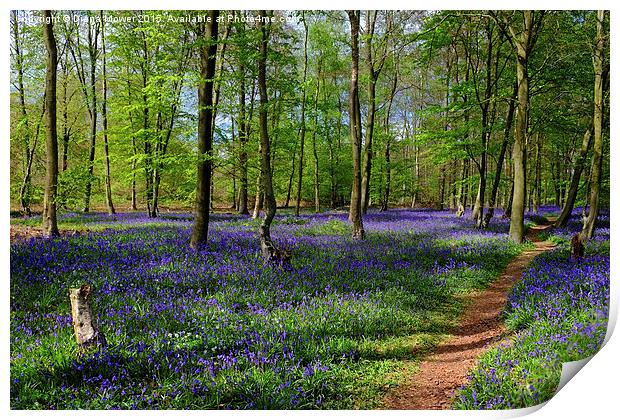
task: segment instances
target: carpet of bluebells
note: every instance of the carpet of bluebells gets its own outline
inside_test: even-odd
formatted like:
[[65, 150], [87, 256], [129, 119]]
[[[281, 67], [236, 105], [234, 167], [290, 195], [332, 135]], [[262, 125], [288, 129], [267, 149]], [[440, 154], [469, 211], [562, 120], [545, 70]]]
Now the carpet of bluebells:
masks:
[[[53, 240], [34, 238], [11, 245], [10, 328], [10, 405], [14, 409], [367, 408], [377, 404], [374, 398], [399, 381], [398, 372], [435, 346], [458, 317], [462, 294], [485, 287], [526, 245], [516, 246], [507, 237], [508, 221], [496, 218], [488, 232], [474, 229], [470, 218], [459, 219], [447, 211], [396, 210], [370, 213], [364, 221], [368, 236], [366, 241], [351, 241], [347, 214], [335, 212], [297, 217], [278, 214], [271, 229], [275, 243], [293, 251], [292, 267], [285, 269], [262, 264], [258, 241], [258, 220], [231, 214], [212, 215], [208, 246], [197, 253], [189, 248], [192, 215], [166, 212], [153, 221], [137, 213], [117, 214], [64, 214], [60, 224], [85, 227], [86, 232]], [[92, 305], [109, 346], [80, 354], [75, 347], [67, 289], [85, 283], [93, 284]], [[584, 277], [589, 267], [605, 266], [605, 258], [581, 263]], [[600, 290], [593, 284], [574, 293], [597, 294]], [[579, 331], [586, 332], [589, 318], [582, 321]], [[15, 222], [38, 224], [37, 219]], [[519, 289], [511, 301], [517, 304]]]
[[536, 405], [548, 400], [554, 395], [560, 380], [562, 363], [581, 359], [594, 355], [600, 348], [605, 338], [608, 316], [610, 278], [609, 227], [609, 213], [600, 215], [594, 237], [587, 244], [584, 258], [577, 260], [570, 255], [570, 238], [581, 230], [581, 210], [576, 208], [566, 228], [554, 229], [546, 233], [548, 239], [559, 244], [554, 250], [539, 255], [523, 275], [521, 280], [511, 291], [505, 313], [507, 327], [516, 332], [513, 340], [487, 352], [471, 376], [471, 382], [461, 389], [455, 403], [455, 408], [470, 409], [495, 409], [518, 408]]

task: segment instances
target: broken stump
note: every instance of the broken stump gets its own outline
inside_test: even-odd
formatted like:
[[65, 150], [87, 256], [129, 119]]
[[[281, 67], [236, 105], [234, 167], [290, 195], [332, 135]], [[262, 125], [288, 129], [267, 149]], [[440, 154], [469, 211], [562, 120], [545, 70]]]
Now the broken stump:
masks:
[[69, 289], [69, 295], [71, 303], [71, 312], [73, 325], [76, 341], [80, 350], [84, 350], [93, 346], [106, 346], [106, 341], [105, 336], [98, 328], [90, 304], [89, 299], [92, 289], [91, 285], [84, 284], [79, 288]]

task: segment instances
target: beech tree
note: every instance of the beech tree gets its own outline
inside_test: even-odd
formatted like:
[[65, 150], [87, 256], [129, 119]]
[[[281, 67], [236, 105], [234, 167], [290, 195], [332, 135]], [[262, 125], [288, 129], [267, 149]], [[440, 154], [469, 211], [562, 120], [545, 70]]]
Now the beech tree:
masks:
[[56, 209], [56, 199], [58, 172], [58, 156], [56, 102], [57, 64], [57, 48], [53, 28], [52, 12], [46, 9], [43, 13], [43, 29], [44, 41], [48, 56], [45, 83], [46, 136], [46, 177], [43, 215], [42, 219], [44, 235], [48, 237], [58, 236], [59, 232], [57, 224]]
[[[526, 144], [528, 137], [528, 132], [530, 105], [530, 95], [528, 63], [544, 20], [545, 11], [527, 11], [513, 12], [513, 16], [509, 16], [507, 12], [492, 15], [497, 17], [496, 21], [508, 40], [516, 56], [517, 86], [517, 94], [518, 102], [512, 158], [514, 168], [513, 173], [514, 181], [509, 235], [513, 241], [519, 243], [523, 242], [525, 229], [523, 221], [526, 197]], [[513, 21], [518, 19], [518, 23]]]
[[605, 30], [605, 20], [606, 12], [602, 10], [598, 10], [596, 16], [596, 24], [597, 32], [593, 57], [593, 62], [595, 78], [594, 85], [594, 108], [593, 112], [594, 140], [592, 162], [590, 180], [590, 196], [589, 200], [590, 208], [581, 233], [582, 239], [590, 239], [593, 235], [595, 222], [599, 211], [599, 199], [601, 187], [602, 160], [603, 158], [603, 130], [604, 82], [608, 64], [605, 53], [608, 40], [608, 36]]
[[191, 248], [199, 248], [207, 242], [209, 220], [210, 204], [213, 129], [212, 125], [214, 121], [212, 117], [213, 107], [213, 80], [215, 73], [215, 65], [217, 51], [218, 23], [219, 10], [211, 10], [209, 14], [209, 21], [199, 25], [200, 48], [200, 83], [198, 91], [198, 139], [199, 153], [197, 173], [197, 187], [194, 223], [190, 243]]
[[347, 10], [351, 29], [351, 78], [349, 94], [349, 127], [352, 151], [353, 171], [353, 175], [349, 219], [352, 223], [352, 239], [364, 239], [365, 235], [362, 218], [361, 172], [361, 119], [359, 95], [358, 81], [359, 67], [359, 41], [360, 11]]

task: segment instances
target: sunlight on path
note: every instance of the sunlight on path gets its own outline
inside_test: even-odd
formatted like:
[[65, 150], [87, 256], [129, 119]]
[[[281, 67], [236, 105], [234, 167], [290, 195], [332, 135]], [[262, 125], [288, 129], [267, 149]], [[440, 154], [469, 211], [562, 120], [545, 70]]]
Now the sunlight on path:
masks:
[[384, 401], [383, 409], [416, 409], [420, 410], [449, 409], [456, 390], [467, 381], [467, 375], [476, 364], [478, 357], [491, 346], [506, 338], [506, 331], [501, 317], [501, 313], [506, 303], [508, 293], [515, 282], [519, 281], [522, 273], [536, 256], [553, 248], [553, 243], [539, 240], [538, 234], [552, 225], [554, 219], [550, 217], [548, 225], [535, 225], [528, 230], [528, 238], [534, 243], [535, 248], [524, 252], [511, 261], [496, 281], [483, 291], [470, 295], [459, 324], [451, 333], [451, 337], [445, 342], [437, 347], [433, 353], [422, 360], [419, 371], [399, 387], [389, 392]]

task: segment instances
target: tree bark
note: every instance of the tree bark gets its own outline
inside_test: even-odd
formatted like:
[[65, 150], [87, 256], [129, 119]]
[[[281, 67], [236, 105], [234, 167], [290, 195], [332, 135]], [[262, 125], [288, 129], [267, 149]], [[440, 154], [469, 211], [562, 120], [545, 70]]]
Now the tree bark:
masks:
[[246, 108], [245, 83], [245, 67], [242, 62], [239, 67], [240, 80], [239, 97], [239, 118], [238, 127], [239, 146], [240, 150], [239, 155], [240, 173], [240, 183], [241, 181], [239, 196], [239, 214], [245, 215], [249, 214], [248, 207], [248, 179], [247, 162], [248, 158], [246, 149], [248, 140], [247, 135]]
[[101, 30], [102, 52], [102, 119], [103, 129], [104, 151], [105, 159], [106, 183], [106, 203], [109, 214], [115, 214], [112, 198], [111, 182], [110, 165], [108, 136], [107, 134], [108, 130], [107, 107], [107, 85], [106, 62], [105, 31], [103, 10], [100, 11], [100, 16], [102, 24]]
[[197, 188], [194, 224], [190, 242], [190, 246], [195, 249], [204, 246], [207, 242], [210, 207], [210, 196], [213, 132], [212, 128], [213, 96], [213, 82], [215, 71], [215, 64], [217, 49], [218, 27], [217, 19], [219, 15], [219, 10], [209, 10], [210, 20], [202, 25], [201, 32], [204, 42], [200, 50], [200, 63], [201, 81], [198, 91], [198, 138], [200, 154], [197, 171]]
[[259, 129], [261, 149], [261, 168], [265, 207], [265, 214], [259, 229], [261, 251], [265, 262], [281, 265], [288, 264], [290, 256], [288, 252], [277, 249], [272, 242], [270, 234], [270, 227], [276, 212], [276, 202], [272, 182], [270, 143], [268, 129], [267, 106], [268, 108], [268, 96], [266, 78], [266, 66], [268, 47], [269, 30], [266, 26], [264, 20], [268, 17], [265, 10], [260, 10], [258, 26], [261, 36], [259, 48], [258, 65], [258, 83], [260, 100], [259, 113]]
[[[29, 216], [31, 215], [30, 202], [31, 177], [32, 159], [34, 156], [34, 144], [31, 153], [30, 136], [30, 129], [25, 102], [25, 93], [23, 79], [23, 58], [20, 44], [19, 25], [17, 15], [17, 11], [13, 10], [11, 13], [11, 20], [15, 46], [15, 53], [17, 72], [21, 115], [24, 126], [23, 130], [24, 134], [23, 137], [26, 144], [25, 152], [26, 164], [19, 197], [21, 208], [23, 213]], [[36, 137], [34, 140], [36, 146]]]
[[306, 85], [308, 61], [307, 44], [308, 46], [308, 28], [304, 13], [302, 11], [302, 17], [304, 28], [304, 66], [302, 84], [301, 120], [300, 133], [300, 149], [298, 165], [298, 177], [296, 201], [295, 215], [299, 217], [300, 212], [302, 189], [304, 154], [305, 134], [306, 130], [305, 119], [306, 91]]
[[593, 127], [591, 123], [590, 125], [584, 134], [581, 147], [575, 163], [572, 177], [566, 200], [561, 213], [554, 225], [557, 227], [565, 227], [567, 224], [574, 207], [574, 205], [579, 187], [580, 179], [585, 165], [585, 161], [592, 142], [591, 141]]
[[505, 128], [504, 132], [504, 136], [497, 163], [494, 181], [492, 187], [488, 208], [481, 226], [484, 228], [488, 228], [490, 221], [493, 217], [500, 183], [502, 170], [504, 163], [505, 156], [510, 137], [510, 134], [514, 117], [515, 105], [518, 85], [515, 82], [513, 93], [509, 101], [509, 105]]
[[349, 98], [349, 110], [350, 134], [352, 150], [353, 172], [353, 177], [350, 208], [349, 219], [352, 223], [352, 238], [362, 240], [365, 236], [362, 218], [361, 174], [361, 169], [360, 165], [361, 157], [361, 120], [358, 90], [359, 56], [359, 39], [360, 11], [347, 10], [351, 28], [351, 57], [352, 61], [351, 72], [351, 80]]
[[79, 288], [69, 289], [69, 295], [71, 306], [71, 314], [74, 333], [78, 347], [81, 351], [85, 350], [93, 346], [106, 346], [107, 344], [105, 337], [98, 327], [90, 303], [90, 297], [92, 289], [90, 285], [84, 284]]
[[90, 142], [88, 164], [88, 172], [85, 191], [83, 212], [90, 212], [90, 203], [92, 186], [92, 182], [94, 174], [94, 164], [97, 129], [97, 100], [96, 77], [96, 62], [98, 54], [98, 48], [97, 44], [98, 40], [99, 23], [95, 22], [93, 27], [91, 22], [95, 19], [88, 18], [88, 46], [90, 62], [90, 89], [91, 93], [90, 99], [91, 103]]
[[593, 118], [594, 132], [594, 140], [592, 161], [590, 179], [590, 193], [589, 202], [590, 208], [582, 229], [581, 234], [582, 239], [588, 239], [592, 238], [594, 232], [596, 219], [599, 211], [599, 200], [601, 185], [601, 181], [603, 149], [603, 135], [602, 131], [603, 127], [604, 85], [604, 67], [607, 36], [604, 26], [605, 14], [605, 10], [598, 10], [596, 22], [597, 32], [593, 60], [594, 71], [595, 75], [594, 92], [594, 114]]
[[314, 190], [315, 212], [320, 213], [320, 187], [319, 168], [319, 164], [316, 135], [318, 128], [318, 102], [320, 91], [320, 75], [322, 64], [321, 59], [319, 59], [317, 69], [317, 79], [314, 106], [314, 124], [312, 138], [312, 143], [314, 162]]
[[516, 66], [518, 89], [518, 105], [515, 128], [515, 138], [512, 155], [514, 168], [513, 175], [513, 192], [509, 236], [514, 242], [522, 243], [524, 239], [524, 212], [526, 193], [526, 148], [528, 132], [530, 104], [529, 97], [529, 83], [528, 62], [544, 18], [545, 11], [522, 11], [523, 19], [522, 27], [518, 29], [518, 33], [508, 20], [505, 14], [501, 14], [503, 19], [497, 20], [500, 28], [511, 44], [516, 55]]
[[56, 214], [56, 198], [57, 188], [58, 166], [57, 124], [56, 115], [57, 49], [53, 29], [53, 25], [51, 11], [45, 10], [43, 13], [44, 18], [43, 25], [43, 31], [44, 41], [47, 52], [47, 66], [45, 82], [46, 135], [46, 176], [44, 202], [43, 232], [46, 237], [52, 237], [59, 236]]

